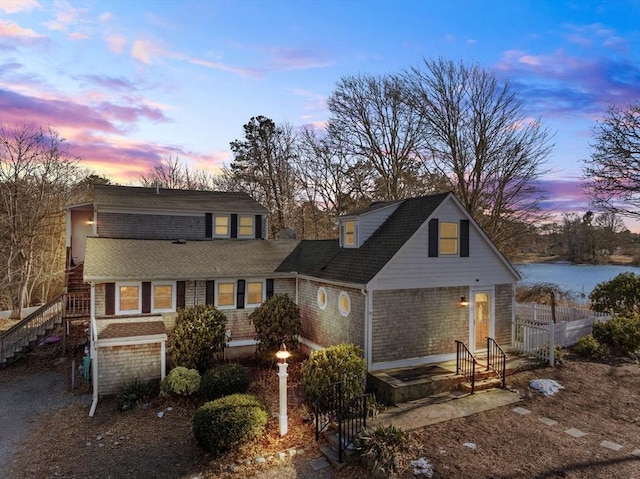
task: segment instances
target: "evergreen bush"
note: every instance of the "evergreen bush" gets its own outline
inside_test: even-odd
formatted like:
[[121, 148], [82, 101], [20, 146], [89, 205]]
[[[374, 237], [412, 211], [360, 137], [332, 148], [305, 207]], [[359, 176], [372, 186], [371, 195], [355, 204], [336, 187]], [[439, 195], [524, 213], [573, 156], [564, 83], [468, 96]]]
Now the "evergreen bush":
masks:
[[189, 369], [182, 366], [178, 366], [170, 371], [170, 372], [161, 383], [161, 395], [164, 397], [170, 397], [174, 395], [183, 396], [189, 396], [198, 392], [200, 388], [201, 378], [199, 372], [195, 369]]
[[200, 386], [200, 390], [207, 400], [213, 400], [225, 396], [238, 393], [244, 393], [248, 390], [251, 380], [250, 370], [245, 366], [238, 364], [221, 364], [210, 369], [203, 375]]
[[573, 348], [576, 353], [581, 356], [586, 358], [593, 359], [604, 359], [607, 355], [607, 347], [601, 344], [595, 339], [593, 335], [589, 335], [581, 338], [577, 341]]
[[174, 363], [178, 366], [183, 366], [189, 369], [196, 369], [202, 373], [211, 367], [220, 356], [223, 351], [227, 341], [226, 332], [227, 317], [212, 305], [196, 305], [198, 306], [178, 310], [175, 327], [170, 337], [170, 346]]
[[301, 317], [298, 305], [287, 295], [275, 295], [264, 302], [251, 313], [249, 317], [250, 321], [254, 324], [256, 331], [255, 339], [258, 343], [258, 351], [262, 353], [272, 353], [278, 350], [284, 342], [288, 348], [295, 348], [297, 344], [297, 338], [301, 331]]
[[215, 454], [222, 453], [239, 444], [260, 436], [264, 431], [268, 417], [266, 407], [257, 397], [245, 394], [235, 394], [217, 399], [206, 403], [196, 411], [193, 420], [193, 430], [197, 443], [205, 450]]
[[354, 344], [341, 344], [312, 352], [310, 356], [302, 365], [302, 383], [308, 403], [312, 403], [335, 382], [342, 382], [342, 389], [345, 401], [363, 394], [366, 374], [366, 365], [362, 349]]
[[619, 316], [615, 316], [611, 320], [598, 322], [593, 325], [593, 336], [600, 344], [605, 345], [612, 349], [614, 353], [626, 355], [632, 354], [640, 350], [640, 314], [636, 313], [627, 313]]

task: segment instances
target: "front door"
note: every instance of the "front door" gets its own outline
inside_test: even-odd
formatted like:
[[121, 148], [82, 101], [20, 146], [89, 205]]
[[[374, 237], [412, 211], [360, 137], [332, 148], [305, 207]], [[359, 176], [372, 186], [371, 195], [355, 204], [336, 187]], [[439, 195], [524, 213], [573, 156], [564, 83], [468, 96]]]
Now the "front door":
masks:
[[473, 293], [473, 310], [474, 350], [475, 352], [486, 351], [487, 340], [486, 338], [491, 334], [492, 312], [492, 296], [491, 292], [485, 291]]

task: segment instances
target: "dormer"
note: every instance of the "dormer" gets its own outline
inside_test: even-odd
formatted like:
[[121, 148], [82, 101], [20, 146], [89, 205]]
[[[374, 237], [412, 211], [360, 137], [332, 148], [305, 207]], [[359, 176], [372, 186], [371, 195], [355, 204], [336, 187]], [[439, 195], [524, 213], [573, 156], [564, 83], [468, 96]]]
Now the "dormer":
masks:
[[403, 202], [402, 201], [380, 202], [375, 202], [363, 209], [352, 212], [339, 217], [338, 219], [340, 230], [340, 246], [343, 248], [360, 248], [369, 238], [387, 219], [397, 208]]

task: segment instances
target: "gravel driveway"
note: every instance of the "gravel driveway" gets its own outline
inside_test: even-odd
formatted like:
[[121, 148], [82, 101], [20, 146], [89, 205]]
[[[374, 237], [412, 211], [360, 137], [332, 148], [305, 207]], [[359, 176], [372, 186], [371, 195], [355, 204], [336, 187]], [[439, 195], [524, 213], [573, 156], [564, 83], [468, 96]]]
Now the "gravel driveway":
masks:
[[79, 402], [81, 398], [66, 392], [67, 382], [62, 372], [44, 371], [25, 372], [21, 374], [8, 374], [11, 366], [5, 370], [0, 370], [0, 471], [10, 472], [12, 467], [14, 453], [20, 449], [22, 441], [27, 438], [32, 427], [42, 415], [65, 406]]

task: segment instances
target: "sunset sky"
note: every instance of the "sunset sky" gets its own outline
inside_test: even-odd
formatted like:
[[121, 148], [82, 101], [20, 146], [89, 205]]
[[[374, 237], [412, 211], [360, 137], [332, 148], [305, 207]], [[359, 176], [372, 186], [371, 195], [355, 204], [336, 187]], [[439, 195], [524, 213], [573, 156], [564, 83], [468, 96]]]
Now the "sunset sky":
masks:
[[127, 185], [167, 156], [177, 156], [196, 168], [214, 169], [231, 161], [229, 142], [243, 137], [242, 125], [258, 114], [296, 127], [309, 124], [321, 127], [329, 116], [324, 102], [343, 75], [395, 73], [420, 64], [423, 58], [444, 58], [479, 64], [511, 82], [525, 101], [525, 112], [532, 118], [540, 118], [555, 134], [555, 147], [547, 165], [551, 171], [542, 182], [551, 199], [546, 205], [560, 211], [583, 212], [589, 205], [579, 185], [583, 160], [588, 158], [592, 126], [611, 104], [623, 106], [640, 97], [640, 0], [421, 1], [297, 0], [250, 1], [0, 0], [0, 120], [6, 123], [31, 122], [58, 130], [85, 167]]

